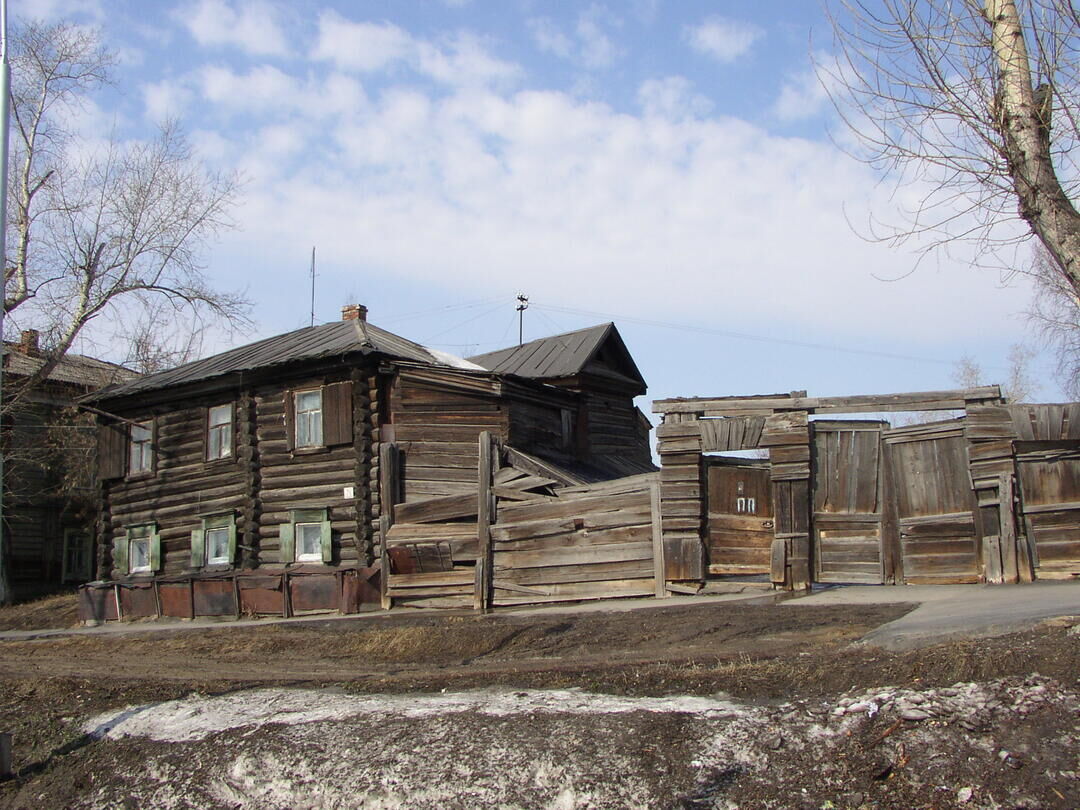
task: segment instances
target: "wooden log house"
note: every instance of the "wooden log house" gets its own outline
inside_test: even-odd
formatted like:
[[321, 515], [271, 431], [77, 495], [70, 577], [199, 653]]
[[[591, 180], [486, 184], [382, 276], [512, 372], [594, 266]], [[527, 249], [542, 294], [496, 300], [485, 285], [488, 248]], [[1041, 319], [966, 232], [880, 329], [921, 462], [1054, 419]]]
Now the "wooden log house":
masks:
[[2, 436], [4, 459], [3, 542], [10, 584], [17, 599], [29, 598], [94, 578], [93, 537], [95, 514], [93, 455], [95, 445], [93, 419], [75, 411], [76, 400], [101, 388], [138, 376], [122, 366], [74, 353], [66, 354], [43, 381], [27, 387], [46, 361], [37, 330], [23, 330], [19, 342], [5, 342], [3, 349], [4, 379]]
[[507, 449], [572, 471], [575, 483], [598, 481], [656, 470], [650, 461], [648, 422], [632, 402], [646, 386], [613, 324], [537, 341], [467, 361], [421, 346], [368, 323], [364, 306], [344, 307], [342, 321], [291, 332], [105, 390], [89, 402], [99, 413], [98, 581], [82, 591], [81, 618], [96, 621], [135, 616], [287, 615], [330, 608], [349, 613], [384, 597], [387, 543], [394, 514], [425, 513], [428, 521], [455, 514], [454, 499], [476, 501], [479, 436], [485, 432]]

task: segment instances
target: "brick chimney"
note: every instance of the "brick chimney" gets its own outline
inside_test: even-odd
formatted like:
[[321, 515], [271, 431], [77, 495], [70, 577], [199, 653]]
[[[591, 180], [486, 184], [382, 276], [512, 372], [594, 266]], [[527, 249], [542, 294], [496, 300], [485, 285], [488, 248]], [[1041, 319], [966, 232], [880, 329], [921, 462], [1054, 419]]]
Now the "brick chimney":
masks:
[[342, 320], [346, 321], [355, 320], [366, 321], [367, 311], [367, 307], [359, 304], [351, 304], [341, 308]]
[[39, 331], [30, 329], [21, 331], [20, 341], [18, 345], [18, 350], [24, 354], [35, 357], [40, 356], [39, 337]]

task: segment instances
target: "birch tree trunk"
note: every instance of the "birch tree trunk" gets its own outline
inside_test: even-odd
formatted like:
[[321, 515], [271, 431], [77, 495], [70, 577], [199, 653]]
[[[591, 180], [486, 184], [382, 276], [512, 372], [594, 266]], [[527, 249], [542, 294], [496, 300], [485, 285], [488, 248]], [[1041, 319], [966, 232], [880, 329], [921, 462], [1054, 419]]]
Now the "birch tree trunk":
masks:
[[1009, 173], [1017, 196], [1019, 215], [1028, 223], [1066, 275], [1074, 290], [1080, 295], [1080, 216], [1063, 189], [1052, 162], [1050, 135], [1051, 87], [1039, 99], [1033, 86], [1027, 47], [1015, 0], [985, 0], [983, 12], [991, 29], [991, 43], [1000, 76], [1000, 84], [996, 125], [1003, 138]]

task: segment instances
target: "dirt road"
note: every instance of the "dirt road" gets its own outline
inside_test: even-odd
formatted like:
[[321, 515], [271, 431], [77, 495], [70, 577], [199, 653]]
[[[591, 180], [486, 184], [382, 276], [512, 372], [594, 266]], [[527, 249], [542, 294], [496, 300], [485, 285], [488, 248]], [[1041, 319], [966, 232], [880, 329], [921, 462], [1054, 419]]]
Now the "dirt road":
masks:
[[[644, 807], [1080, 807], [1080, 704], [1076, 696], [1080, 641], [1070, 620], [1011, 635], [894, 653], [851, 643], [909, 608], [902, 605], [801, 606], [723, 603], [625, 612], [512, 615], [393, 615], [357, 622], [330, 622], [0, 643], [0, 730], [14, 731], [17, 779], [0, 784], [0, 807]], [[167, 736], [179, 717], [220, 718], [190, 740]], [[403, 695], [365, 704], [365, 695]], [[144, 726], [109, 724], [118, 716]], [[716, 704], [687, 704], [690, 695]], [[259, 706], [275, 710], [255, 721]]]

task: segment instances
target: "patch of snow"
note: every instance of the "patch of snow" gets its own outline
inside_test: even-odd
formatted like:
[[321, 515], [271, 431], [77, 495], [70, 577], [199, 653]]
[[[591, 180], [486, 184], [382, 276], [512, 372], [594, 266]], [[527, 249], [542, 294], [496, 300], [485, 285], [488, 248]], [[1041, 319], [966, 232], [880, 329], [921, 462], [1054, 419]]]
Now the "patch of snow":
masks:
[[483, 367], [455, 355], [426, 346], [425, 350], [432, 355], [435, 360], [441, 364], [460, 369], [478, 371], [489, 371]]
[[747, 714], [749, 709], [721, 699], [685, 696], [639, 698], [597, 694], [574, 690], [479, 690], [454, 693], [407, 695], [352, 695], [309, 689], [266, 688], [210, 697], [195, 695], [179, 700], [125, 708], [96, 716], [83, 725], [85, 733], [98, 738], [144, 737], [163, 742], [182, 742], [204, 739], [213, 734], [237, 728], [256, 728], [270, 724], [293, 725], [343, 719], [365, 715], [390, 715], [413, 718], [469, 712], [500, 717], [537, 713], [549, 713], [574, 715], [648, 712], [692, 714], [704, 718], [734, 717]]

